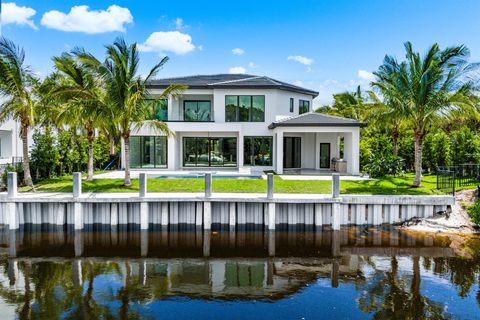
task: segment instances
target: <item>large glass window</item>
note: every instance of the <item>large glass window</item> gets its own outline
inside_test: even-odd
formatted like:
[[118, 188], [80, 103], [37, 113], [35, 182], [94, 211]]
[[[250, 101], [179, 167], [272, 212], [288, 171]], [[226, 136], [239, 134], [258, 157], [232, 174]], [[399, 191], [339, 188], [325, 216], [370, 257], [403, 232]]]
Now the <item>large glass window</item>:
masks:
[[168, 100], [166, 99], [162, 99], [158, 100], [148, 100], [149, 105], [152, 111], [151, 110], [151, 115], [148, 117], [153, 120], [154, 119], [162, 121], [168, 121]]
[[310, 101], [304, 100], [299, 100], [299, 114], [301, 114], [306, 113], [310, 111]]
[[195, 137], [183, 137], [183, 159], [185, 167], [198, 167], [221, 166], [231, 166], [235, 167], [237, 163], [237, 138], [233, 137], [218, 137], [213, 138]]
[[290, 106], [289, 110], [292, 114], [294, 111], [294, 98], [290, 98]]
[[184, 121], [211, 121], [211, 101], [184, 101]]
[[273, 142], [273, 138], [268, 136], [264, 137], [244, 137], [244, 165], [259, 166], [271, 166], [272, 164]]
[[162, 168], [167, 167], [167, 138], [162, 136], [131, 136], [129, 142], [129, 150], [130, 168]]
[[265, 118], [265, 96], [226, 96], [225, 103], [225, 122], [263, 122]]

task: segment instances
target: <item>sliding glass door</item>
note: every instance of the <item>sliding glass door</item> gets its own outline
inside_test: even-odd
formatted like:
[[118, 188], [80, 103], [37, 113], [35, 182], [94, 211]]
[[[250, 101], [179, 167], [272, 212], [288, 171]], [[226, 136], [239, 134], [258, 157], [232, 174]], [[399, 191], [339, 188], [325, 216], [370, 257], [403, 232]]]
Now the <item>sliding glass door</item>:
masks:
[[329, 169], [330, 167], [330, 147], [331, 147], [330, 143], [320, 143], [320, 155], [319, 159], [320, 159], [319, 167], [323, 169]]
[[183, 163], [184, 167], [236, 167], [237, 163], [237, 138], [233, 137], [216, 137], [212, 138], [200, 137], [183, 137]]
[[301, 168], [301, 137], [284, 137], [284, 168]]
[[130, 136], [129, 150], [130, 168], [163, 168], [167, 167], [167, 138], [163, 136]]

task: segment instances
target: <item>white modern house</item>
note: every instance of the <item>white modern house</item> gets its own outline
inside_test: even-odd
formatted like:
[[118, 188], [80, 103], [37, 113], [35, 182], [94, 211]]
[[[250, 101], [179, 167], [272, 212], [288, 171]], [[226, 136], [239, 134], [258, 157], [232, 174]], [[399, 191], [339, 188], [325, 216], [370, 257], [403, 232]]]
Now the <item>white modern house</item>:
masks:
[[22, 141], [20, 137], [20, 125], [17, 120], [9, 119], [0, 125], [0, 169], [1, 171], [1, 166], [21, 162], [22, 157], [23, 153], [22, 146]]
[[130, 163], [132, 168], [145, 169], [188, 170], [236, 170], [242, 172], [254, 172], [268, 170], [273, 170], [279, 174], [291, 172], [299, 173], [310, 172], [320, 173], [333, 171], [332, 159], [343, 158], [346, 162], [345, 173], [355, 175], [359, 174], [359, 150], [360, 128], [363, 124], [355, 120], [331, 116], [312, 112], [312, 101], [318, 94], [317, 92], [262, 76], [231, 74], [203, 75], [154, 80], [149, 85], [151, 96], [157, 96], [172, 83], [184, 84], [189, 88], [178, 97], [158, 102], [156, 116], [167, 123], [174, 136], [169, 138], [157, 134], [149, 128], [142, 128], [133, 132], [130, 142]]

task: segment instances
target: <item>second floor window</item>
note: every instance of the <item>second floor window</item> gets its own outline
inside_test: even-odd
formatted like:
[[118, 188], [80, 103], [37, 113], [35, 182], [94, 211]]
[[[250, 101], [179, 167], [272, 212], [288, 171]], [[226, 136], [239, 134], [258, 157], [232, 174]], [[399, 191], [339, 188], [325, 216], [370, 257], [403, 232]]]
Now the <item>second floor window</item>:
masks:
[[225, 99], [225, 122], [265, 122], [265, 96], [233, 96], [227, 95]]
[[299, 100], [299, 114], [301, 114], [306, 113], [310, 111], [310, 102], [306, 100]]
[[290, 98], [290, 110], [289, 108], [290, 113], [293, 113], [294, 111], [294, 98]]
[[149, 118], [152, 120], [168, 121], [168, 100], [166, 99], [156, 100], [147, 100], [148, 105], [151, 111], [150, 114]]
[[184, 101], [184, 121], [211, 121], [211, 101]]

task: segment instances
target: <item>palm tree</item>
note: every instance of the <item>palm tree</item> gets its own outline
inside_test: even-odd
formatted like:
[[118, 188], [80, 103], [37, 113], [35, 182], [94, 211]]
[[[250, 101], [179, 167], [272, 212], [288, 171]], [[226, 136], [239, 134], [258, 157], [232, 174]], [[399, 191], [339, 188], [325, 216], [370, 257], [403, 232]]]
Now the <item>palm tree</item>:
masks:
[[59, 122], [75, 127], [82, 127], [86, 133], [88, 144], [87, 180], [93, 180], [94, 153], [93, 148], [96, 129], [102, 128], [108, 126], [113, 116], [105, 102], [105, 94], [101, 84], [94, 74], [86, 67], [79, 62], [72, 54], [64, 53], [59, 57], [54, 57], [53, 59], [55, 66], [62, 78], [52, 92], [52, 94], [61, 97], [65, 103], [59, 114]]
[[152, 128], [161, 133], [168, 135], [172, 134], [165, 123], [156, 119], [152, 119], [150, 113], [151, 105], [160, 100], [165, 99], [171, 95], [177, 95], [187, 87], [176, 84], [171, 85], [160, 95], [154, 100], [152, 100], [146, 85], [148, 81], [155, 77], [163, 66], [168, 61], [168, 57], [165, 57], [151, 69], [147, 76], [143, 78], [138, 74], [139, 60], [139, 53], [136, 43], [128, 45], [122, 38], [118, 38], [113, 44], [106, 47], [107, 51], [107, 55], [106, 60], [102, 63], [93, 56], [82, 49], [76, 49], [75, 54], [80, 58], [83, 63], [87, 65], [99, 75], [105, 83], [107, 95], [114, 112], [114, 119], [118, 126], [119, 135], [122, 137], [124, 143], [125, 169], [124, 186], [131, 186], [130, 171], [129, 148], [129, 141], [132, 130], [136, 130], [143, 126], [147, 126]]
[[344, 92], [333, 95], [334, 101], [333, 106], [328, 106], [322, 107], [316, 110], [316, 112], [329, 114], [353, 119], [362, 121], [368, 119], [369, 111], [367, 97], [362, 93], [360, 85], [358, 86], [355, 92]]
[[440, 50], [438, 44], [433, 44], [423, 57], [414, 51], [411, 43], [407, 41], [405, 45], [406, 53], [406, 61], [398, 62], [394, 57], [387, 55], [378, 71], [374, 73], [377, 79], [372, 85], [379, 90], [384, 97], [408, 119], [412, 122], [415, 145], [415, 176], [412, 187], [420, 187], [422, 174], [422, 151], [424, 138], [435, 118], [452, 108], [464, 105], [468, 102], [465, 96], [471, 91], [472, 82], [468, 77], [477, 65], [468, 64], [467, 59], [470, 51], [464, 46], [456, 46]]
[[398, 156], [398, 142], [400, 137], [400, 133], [402, 126], [404, 123], [404, 118], [403, 114], [398, 106], [396, 106], [394, 101], [388, 101], [388, 99], [383, 100], [379, 97], [372, 91], [368, 91], [369, 95], [372, 102], [371, 106], [372, 114], [372, 121], [377, 127], [390, 133], [392, 141], [392, 152], [394, 156]]
[[34, 86], [38, 82], [29, 66], [25, 64], [25, 54], [24, 50], [5, 38], [0, 39], [0, 93], [5, 99], [0, 106], [0, 123], [10, 118], [20, 122], [21, 129], [20, 130], [23, 146], [23, 155], [24, 185], [33, 186], [30, 170], [28, 142], [29, 129], [35, 124], [35, 115], [37, 99], [33, 91]]

